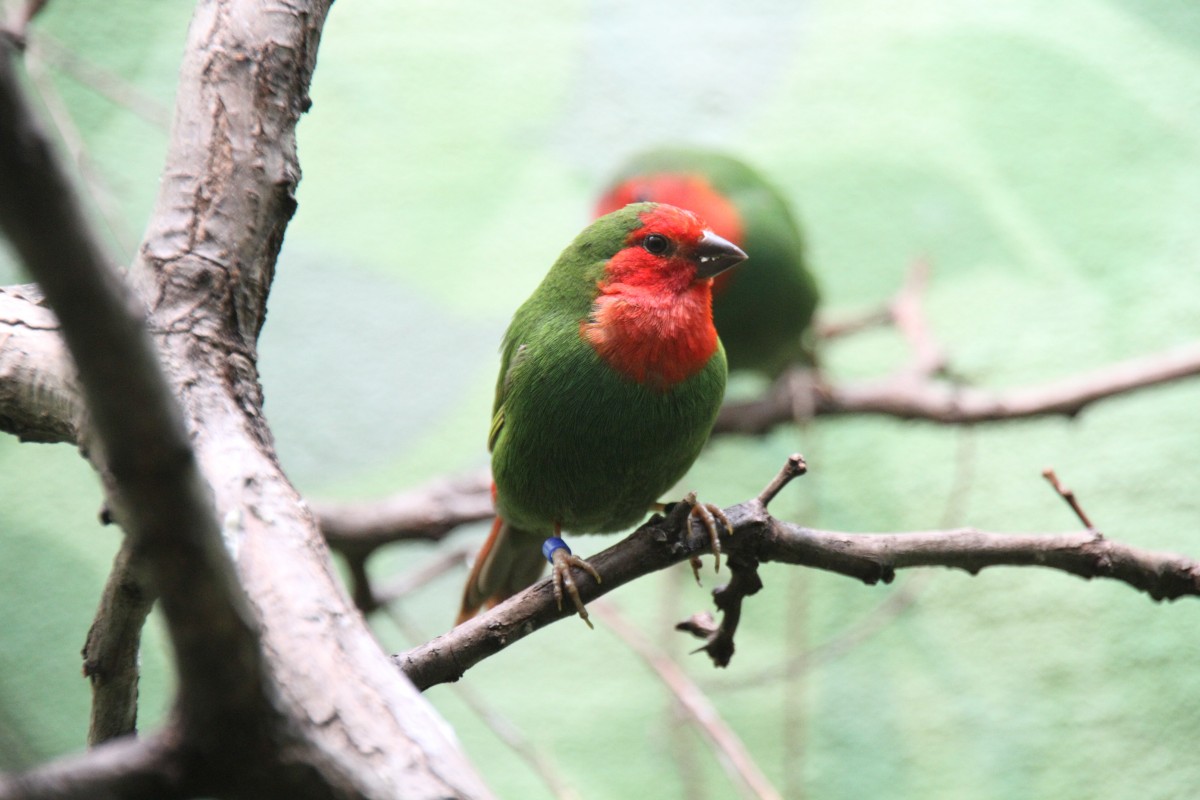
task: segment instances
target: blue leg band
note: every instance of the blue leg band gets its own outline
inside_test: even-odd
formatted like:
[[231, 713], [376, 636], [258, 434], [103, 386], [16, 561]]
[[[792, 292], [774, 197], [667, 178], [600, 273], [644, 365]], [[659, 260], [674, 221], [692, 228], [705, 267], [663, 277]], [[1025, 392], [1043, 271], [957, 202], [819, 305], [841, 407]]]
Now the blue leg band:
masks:
[[553, 555], [555, 551], [561, 549], [566, 550], [567, 554], [571, 555], [571, 550], [561, 538], [555, 537], [549, 537], [544, 542], [542, 546], [542, 552], [544, 557], [553, 565]]

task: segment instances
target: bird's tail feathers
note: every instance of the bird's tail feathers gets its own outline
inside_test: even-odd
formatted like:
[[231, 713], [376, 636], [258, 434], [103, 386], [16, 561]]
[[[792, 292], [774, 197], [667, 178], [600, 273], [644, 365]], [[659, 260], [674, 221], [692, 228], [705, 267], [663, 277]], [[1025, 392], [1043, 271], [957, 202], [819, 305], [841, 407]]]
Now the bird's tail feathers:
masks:
[[497, 515], [490, 532], [474, 561], [464, 590], [462, 604], [455, 624], [460, 624], [475, 615], [483, 605], [494, 606], [534, 583], [540, 578], [546, 563], [535, 537], [526, 536]]

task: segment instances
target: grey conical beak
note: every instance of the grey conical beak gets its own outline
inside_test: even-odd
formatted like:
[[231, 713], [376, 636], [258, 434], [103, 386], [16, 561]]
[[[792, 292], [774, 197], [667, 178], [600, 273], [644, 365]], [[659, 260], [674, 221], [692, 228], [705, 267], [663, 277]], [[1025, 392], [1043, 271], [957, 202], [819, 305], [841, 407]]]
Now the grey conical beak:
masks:
[[711, 278], [747, 259], [747, 254], [734, 244], [710, 231], [706, 230], [698, 244], [696, 252], [698, 263], [696, 274], [698, 278]]

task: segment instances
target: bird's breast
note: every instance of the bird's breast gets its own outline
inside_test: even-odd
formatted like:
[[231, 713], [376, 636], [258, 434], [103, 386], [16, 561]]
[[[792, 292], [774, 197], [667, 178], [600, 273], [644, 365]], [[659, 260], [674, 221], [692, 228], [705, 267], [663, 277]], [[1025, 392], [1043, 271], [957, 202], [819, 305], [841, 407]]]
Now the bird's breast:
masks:
[[601, 293], [587, 318], [580, 323], [580, 335], [595, 351], [603, 362], [625, 378], [660, 391], [665, 391], [700, 372], [710, 360], [718, 348], [718, 338], [711, 316], [711, 284], [705, 281], [684, 294], [665, 296], [619, 290]]

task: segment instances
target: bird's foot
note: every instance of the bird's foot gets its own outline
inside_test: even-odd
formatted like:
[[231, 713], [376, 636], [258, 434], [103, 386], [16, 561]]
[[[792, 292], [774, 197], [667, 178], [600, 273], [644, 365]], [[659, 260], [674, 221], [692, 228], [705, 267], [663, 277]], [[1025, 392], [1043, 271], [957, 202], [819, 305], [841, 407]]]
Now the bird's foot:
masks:
[[[719, 571], [720, 563], [721, 547], [719, 537], [718, 520], [728, 532], [732, 530], [732, 525], [720, 507], [710, 504], [697, 502], [694, 493], [690, 493], [684, 500], [692, 505], [689, 515], [689, 524], [694, 520], [698, 520], [708, 533], [714, 558], [715, 571]], [[694, 559], [691, 563], [698, 583], [699, 581], [698, 559]]]
[[564, 587], [571, 598], [579, 615], [589, 628], [594, 627], [590, 621], [589, 616], [581, 599], [570, 570], [572, 566], [582, 569], [593, 577], [597, 583], [602, 582], [599, 573], [585, 560], [573, 554], [564, 541], [557, 537], [549, 537], [543, 544], [543, 553], [552, 566], [553, 588], [559, 611], [563, 606]]

